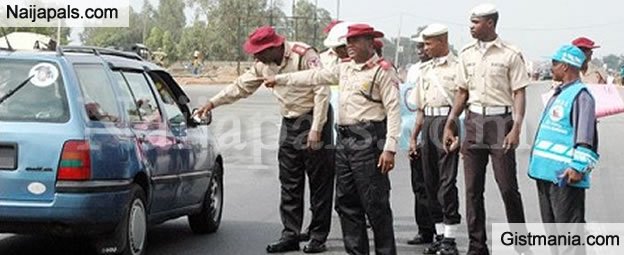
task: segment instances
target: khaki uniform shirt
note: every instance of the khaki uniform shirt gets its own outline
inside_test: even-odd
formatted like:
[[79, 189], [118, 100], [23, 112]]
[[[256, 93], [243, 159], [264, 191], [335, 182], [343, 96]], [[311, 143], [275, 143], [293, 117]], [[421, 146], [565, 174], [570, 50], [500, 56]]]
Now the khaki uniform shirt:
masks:
[[492, 106], [513, 106], [513, 91], [524, 88], [528, 85], [530, 81], [526, 68], [525, 62], [519, 49], [512, 45], [502, 41], [499, 36], [495, 41], [487, 43], [475, 42], [468, 45], [459, 53], [459, 64], [458, 87], [469, 91], [469, 95], [468, 104], [473, 104], [485, 107]]
[[[277, 74], [294, 72], [321, 67], [320, 59], [317, 53], [306, 45], [302, 43], [294, 42], [285, 42], [285, 49], [284, 58], [280, 66], [273, 63], [268, 65], [258, 61], [247, 71], [239, 77], [230, 85], [225, 88], [216, 95], [210, 101], [215, 107], [226, 104], [232, 103], [242, 98], [245, 98], [254, 93], [263, 83], [262, 77], [269, 77]], [[277, 99], [280, 106], [280, 112], [283, 117], [290, 118], [295, 118], [314, 110], [311, 130], [316, 131], [321, 131], [327, 120], [327, 116], [330, 88], [322, 86], [288, 87], [284, 86], [276, 87], [272, 90], [273, 94]]]
[[582, 71], [580, 73], [581, 81], [586, 84], [605, 84], [607, 83], [606, 78], [607, 78], [607, 74], [605, 70], [601, 67], [589, 62], [588, 64], [588, 68], [584, 74]]
[[426, 62], [419, 62], [410, 66], [406, 75], [406, 80], [405, 82], [410, 85], [412, 89], [409, 90], [409, 94], [407, 96], [407, 102], [412, 105], [417, 105], [417, 100], [418, 102], [417, 96], [418, 96], [415, 91], [416, 89], [416, 85], [419, 79], [422, 72], [422, 70], [421, 70]]
[[[298, 86], [310, 84], [317, 85], [339, 84], [340, 93], [339, 100], [339, 125], [350, 125], [373, 121], [381, 121], [387, 118], [387, 139], [383, 150], [395, 152], [398, 139], [400, 135], [400, 123], [399, 92], [398, 88], [399, 80], [396, 72], [390, 63], [375, 55], [366, 63], [358, 64], [353, 61], [342, 63], [330, 69], [325, 68], [286, 74], [276, 76], [277, 83], [281, 85]], [[362, 93], [367, 95], [372, 84], [374, 75], [379, 70], [371, 95], [374, 100], [380, 100], [381, 103], [369, 101]]]
[[420, 77], [417, 80], [415, 91], [417, 101], [416, 102], [420, 110], [425, 108], [423, 107], [435, 107], [452, 106], [455, 93], [457, 89], [458, 59], [453, 53], [449, 53], [447, 56], [433, 59], [425, 63], [422, 68]]
[[330, 49], [327, 50], [319, 54], [321, 62], [324, 68], [331, 68], [335, 65], [339, 64], [340, 62], [338, 55], [336, 54], [334, 50], [330, 48]]

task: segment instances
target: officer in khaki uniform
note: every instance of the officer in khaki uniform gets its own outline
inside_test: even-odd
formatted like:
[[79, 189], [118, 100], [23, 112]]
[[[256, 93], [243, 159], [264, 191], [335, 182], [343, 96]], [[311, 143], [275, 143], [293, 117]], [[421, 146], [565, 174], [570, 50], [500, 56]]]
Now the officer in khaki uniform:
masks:
[[[484, 203], [485, 173], [490, 155], [495, 178], [502, 197], [508, 222], [513, 223], [525, 223], [525, 218], [521, 196], [518, 188], [515, 149], [519, 142], [520, 131], [525, 112], [525, 88], [529, 83], [526, 66], [519, 49], [512, 45], [501, 40], [496, 33], [496, 26], [498, 19], [498, 12], [492, 4], [484, 4], [474, 8], [471, 13], [471, 35], [478, 40], [463, 48], [459, 54], [458, 90], [452, 111], [446, 123], [444, 134], [444, 146], [447, 151], [457, 150], [459, 143], [455, 128], [458, 116], [464, 110], [466, 103], [468, 109], [465, 121], [465, 139], [462, 144], [461, 151], [464, 161], [466, 196], [466, 216], [469, 233], [469, 255], [481, 255], [489, 253], [486, 243], [486, 217]], [[526, 232], [523, 228], [516, 232]]]
[[330, 29], [326, 38], [323, 42], [324, 46], [328, 49], [320, 53], [320, 58], [324, 68], [330, 68], [344, 61], [349, 57], [347, 52], [346, 45], [347, 44], [345, 36], [348, 31], [348, 26], [353, 23], [347, 22], [341, 22], [336, 24]]
[[349, 27], [347, 37], [349, 53], [352, 61], [338, 65], [330, 69], [321, 69], [278, 75], [274, 78], [270, 78], [264, 83], [269, 87], [279, 84], [291, 86], [339, 84], [340, 92], [340, 103], [338, 125], [338, 139], [336, 151], [336, 209], [340, 217], [345, 248], [348, 254], [369, 254], [369, 245], [365, 221], [367, 216], [373, 229], [376, 254], [396, 254], [396, 247], [393, 229], [393, 220], [389, 200], [390, 182], [387, 174], [394, 168], [394, 157], [400, 132], [400, 122], [398, 80], [396, 72], [391, 63], [376, 55], [373, 46], [373, 38], [384, 37], [382, 33], [365, 24], [355, 24]]
[[[279, 103], [283, 118], [278, 158], [279, 164], [279, 177], [281, 184], [281, 195], [280, 214], [284, 227], [281, 238], [278, 242], [267, 245], [267, 253], [299, 250], [299, 236], [303, 219], [305, 174], [308, 175], [311, 193], [312, 222], [309, 230], [311, 242], [303, 249], [307, 253], [314, 253], [326, 250], [325, 245], [331, 222], [331, 213], [334, 178], [333, 159], [330, 151], [324, 147], [332, 144], [331, 111], [328, 100], [329, 88], [321, 86], [310, 87], [278, 87], [272, 90]], [[262, 85], [263, 77], [316, 68], [321, 66], [318, 54], [310, 47], [303, 43], [286, 41], [269, 26], [259, 28], [250, 35], [244, 46], [245, 51], [253, 55], [258, 61], [245, 73], [216, 95], [197, 113], [201, 116], [215, 107], [232, 103], [253, 93]]]
[[596, 65], [591, 62], [593, 54], [594, 49], [600, 48], [600, 46], [595, 44], [595, 42], [590, 39], [586, 37], [580, 37], [573, 40], [572, 44], [582, 50], [585, 56], [585, 61], [582, 66], [580, 72], [580, 76], [583, 83], [588, 84], [607, 84], [607, 72], [601, 67]]
[[[414, 213], [415, 219], [418, 229], [418, 234], [411, 239], [406, 244], [415, 245], [427, 244], [432, 242], [436, 233], [434, 223], [431, 217], [432, 210], [436, 211], [438, 215], [441, 215], [441, 207], [433, 208], [427, 196], [424, 182], [421, 152], [421, 147], [418, 143], [418, 136], [412, 131], [412, 135], [410, 138], [409, 148], [411, 177], [411, 184], [414, 195]], [[408, 86], [412, 86], [412, 90], [408, 95], [408, 103], [415, 106], [417, 103], [415, 88], [421, 75], [422, 69], [431, 58], [425, 53], [424, 46], [424, 40], [421, 32], [416, 37], [411, 38], [416, 44], [416, 51], [420, 62], [412, 65], [409, 69], [406, 76], [406, 82]]]
[[461, 219], [459, 212], [458, 191], [456, 185], [456, 181], [458, 165], [458, 154], [457, 150], [446, 152], [442, 145], [442, 138], [445, 124], [451, 109], [456, 88], [458, 61], [456, 56], [448, 48], [448, 27], [441, 24], [430, 24], [421, 32], [424, 40], [426, 54], [433, 58], [423, 65], [420, 77], [417, 81], [415, 91], [417, 99], [418, 111], [413, 137], [417, 137], [422, 130], [422, 152], [423, 172], [425, 187], [432, 209], [438, 210], [430, 210], [432, 219], [436, 226], [437, 237], [435, 242], [424, 250], [424, 254], [434, 254], [451, 255], [458, 254], [455, 242], [457, 227]]
[[[321, 62], [324, 68], [330, 69], [341, 63], [350, 61], [346, 46], [347, 42], [345, 37], [348, 31], [348, 26], [353, 23], [340, 21], [336, 24], [330, 23], [331, 27], [326, 28], [328, 32], [327, 38], [324, 41], [324, 46], [328, 48], [327, 50], [323, 51], [320, 55]], [[333, 109], [338, 109], [339, 107], [338, 101], [339, 97], [338, 83], [331, 85], [331, 92], [330, 103]], [[334, 111], [333, 119], [338, 119], [338, 111]], [[336, 136], [334, 136], [335, 141]]]

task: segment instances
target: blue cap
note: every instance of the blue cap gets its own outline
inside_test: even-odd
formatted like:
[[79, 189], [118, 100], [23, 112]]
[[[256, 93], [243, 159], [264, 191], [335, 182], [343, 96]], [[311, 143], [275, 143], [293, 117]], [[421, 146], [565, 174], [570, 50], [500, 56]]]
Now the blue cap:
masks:
[[560, 47], [552, 57], [552, 59], [561, 62], [580, 68], [583, 64], [586, 58], [582, 50], [575, 46], [571, 45], [565, 45]]

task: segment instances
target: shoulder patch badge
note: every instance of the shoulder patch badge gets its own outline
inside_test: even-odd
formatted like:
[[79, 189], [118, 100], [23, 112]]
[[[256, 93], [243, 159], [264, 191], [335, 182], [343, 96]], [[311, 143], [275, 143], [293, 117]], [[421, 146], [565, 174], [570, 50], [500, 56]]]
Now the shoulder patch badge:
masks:
[[393, 67], [392, 63], [391, 63], [388, 61], [382, 58], [377, 61], [377, 63], [383, 68], [381, 69], [388, 70]]
[[292, 51], [297, 54], [301, 56], [302, 56], [312, 47], [308, 47], [298, 44], [294, 44], [292, 48]]

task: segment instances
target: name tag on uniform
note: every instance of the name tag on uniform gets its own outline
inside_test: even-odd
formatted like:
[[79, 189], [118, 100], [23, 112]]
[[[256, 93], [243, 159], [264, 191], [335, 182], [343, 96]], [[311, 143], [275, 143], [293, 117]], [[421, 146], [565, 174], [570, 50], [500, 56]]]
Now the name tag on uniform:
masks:
[[493, 67], [506, 68], [506, 66], [502, 63], [491, 63], [492, 68]]

